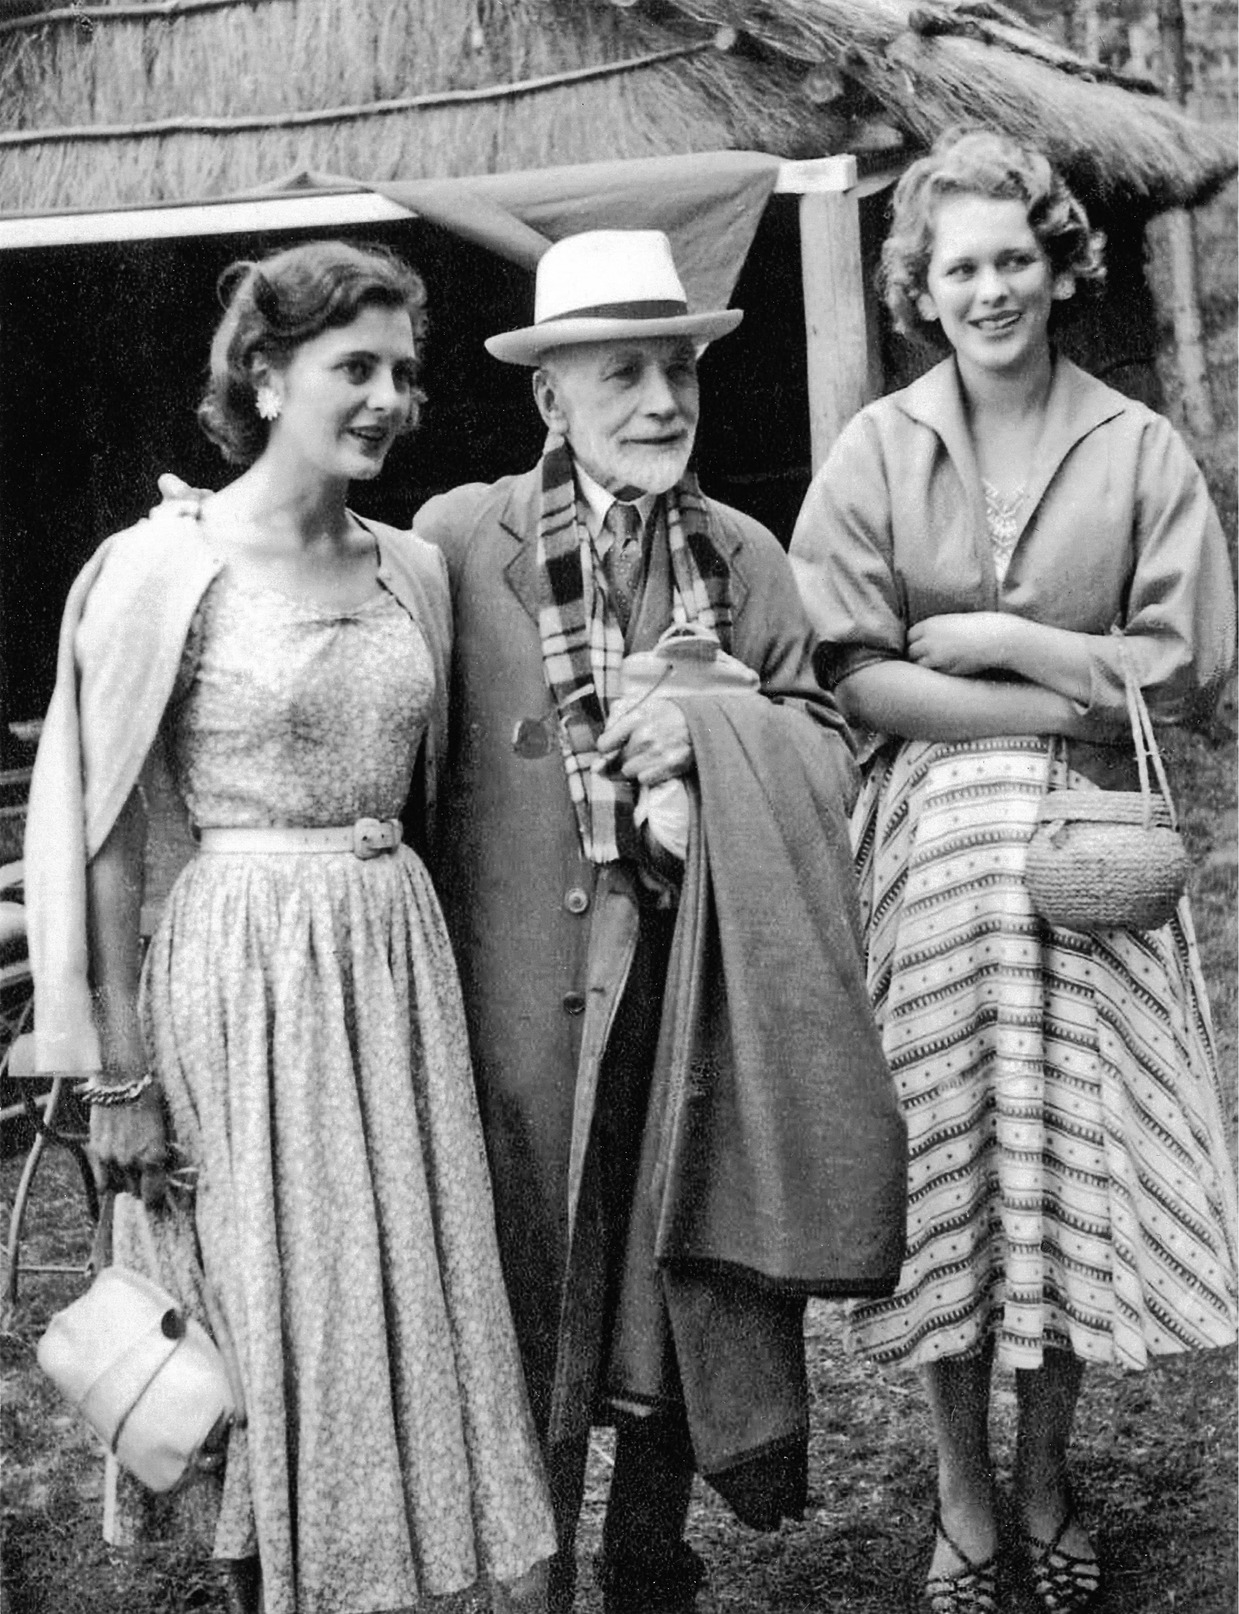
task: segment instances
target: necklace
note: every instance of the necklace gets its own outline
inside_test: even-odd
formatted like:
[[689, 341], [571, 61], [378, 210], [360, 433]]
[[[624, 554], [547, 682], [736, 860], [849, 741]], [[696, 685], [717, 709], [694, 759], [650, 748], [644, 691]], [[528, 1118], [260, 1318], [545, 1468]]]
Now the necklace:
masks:
[[982, 479], [986, 524], [1000, 581], [1004, 578], [1019, 535], [1019, 514], [1026, 498], [1026, 486], [1022, 484], [1006, 496], [986, 480]]

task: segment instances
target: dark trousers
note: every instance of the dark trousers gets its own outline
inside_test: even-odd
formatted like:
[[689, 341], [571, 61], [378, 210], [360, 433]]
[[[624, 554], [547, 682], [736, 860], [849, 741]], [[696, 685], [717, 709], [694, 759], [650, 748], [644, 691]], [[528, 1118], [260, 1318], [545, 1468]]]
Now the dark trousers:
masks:
[[[640, 939], [600, 1073], [598, 1112], [587, 1170], [588, 1202], [582, 1206], [581, 1225], [593, 1227], [597, 1317], [594, 1357], [594, 1397], [604, 1398], [607, 1387], [608, 1345], [614, 1322], [647, 1097], [656, 1049], [674, 914], [643, 909]], [[621, 1414], [616, 1417], [615, 1459], [603, 1531], [603, 1557], [640, 1575], [674, 1561], [683, 1535], [694, 1471], [694, 1457], [682, 1408], [658, 1408], [647, 1415]], [[552, 1578], [552, 1610], [570, 1608], [576, 1528], [588, 1442], [577, 1452], [559, 1452], [550, 1475], [561, 1545]]]
[[[686, 1426], [682, 1420], [656, 1413], [647, 1417], [625, 1416], [617, 1421], [614, 1466], [603, 1527], [603, 1555], [605, 1562], [638, 1581], [658, 1580], [660, 1571], [673, 1565], [683, 1537], [694, 1473], [694, 1462]], [[577, 1492], [565, 1508], [558, 1505], [560, 1548], [551, 1567], [550, 1614], [570, 1614], [576, 1577], [575, 1537], [579, 1496]]]
[[625, 1417], [617, 1426], [614, 1468], [603, 1530], [603, 1552], [608, 1561], [641, 1569], [654, 1568], [673, 1559], [683, 1536], [694, 1472], [694, 1459], [685, 1421], [658, 1414], [647, 1417]]

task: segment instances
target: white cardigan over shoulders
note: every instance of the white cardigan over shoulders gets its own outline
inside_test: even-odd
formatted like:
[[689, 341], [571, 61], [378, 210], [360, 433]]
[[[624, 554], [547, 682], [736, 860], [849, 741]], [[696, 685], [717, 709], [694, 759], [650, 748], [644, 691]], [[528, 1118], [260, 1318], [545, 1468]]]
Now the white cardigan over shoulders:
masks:
[[[31, 782], [25, 844], [25, 902], [35, 998], [34, 1041], [16, 1056], [23, 1066], [46, 1072], [91, 1072], [100, 1069], [100, 1044], [92, 1013], [87, 925], [87, 867], [106, 840], [135, 785], [141, 780], [154, 830], [192, 851], [182, 803], [171, 785], [158, 740], [162, 718], [174, 687], [190, 626], [201, 599], [223, 565], [192, 520], [159, 513], [104, 541], [75, 580], [67, 600], [61, 627], [54, 692], [47, 712]], [[425, 783], [428, 821], [445, 733], [452, 614], [445, 563], [439, 550], [406, 532], [369, 522], [379, 548], [379, 580], [421, 625], [435, 665], [437, 699], [426, 746]]]

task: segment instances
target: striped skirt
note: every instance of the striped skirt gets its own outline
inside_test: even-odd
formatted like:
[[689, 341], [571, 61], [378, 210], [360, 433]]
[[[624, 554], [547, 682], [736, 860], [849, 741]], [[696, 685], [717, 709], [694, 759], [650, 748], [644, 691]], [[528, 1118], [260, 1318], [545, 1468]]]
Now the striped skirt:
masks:
[[1000, 1363], [1036, 1369], [1046, 1348], [1068, 1349], [1083, 1360], [1141, 1369], [1150, 1355], [1231, 1344], [1236, 1338], [1235, 1249], [1236, 1198], [1207, 1000], [1186, 900], [1170, 924], [1155, 932], [1107, 931], [1092, 935], [1047, 926], [1034, 915], [1023, 882], [1025, 852], [1045, 778], [1044, 742], [1000, 739], [963, 743], [909, 742], [877, 755], [853, 819], [872, 1000], [909, 1128], [909, 1199], [906, 1259], [893, 1297], [853, 1305], [849, 1326], [856, 1346], [879, 1361], [923, 1364], [973, 1352], [992, 1339]]

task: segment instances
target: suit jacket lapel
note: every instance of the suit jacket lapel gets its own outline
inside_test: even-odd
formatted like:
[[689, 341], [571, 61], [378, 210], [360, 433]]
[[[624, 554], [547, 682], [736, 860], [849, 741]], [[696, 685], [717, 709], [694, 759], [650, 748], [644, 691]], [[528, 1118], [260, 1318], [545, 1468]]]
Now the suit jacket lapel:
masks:
[[533, 470], [517, 480], [512, 489], [507, 503], [499, 518], [499, 531], [511, 546], [512, 552], [504, 567], [506, 582], [536, 625], [539, 621], [542, 598], [541, 583], [536, 562], [536, 552], [541, 491], [540, 466], [535, 466]]

